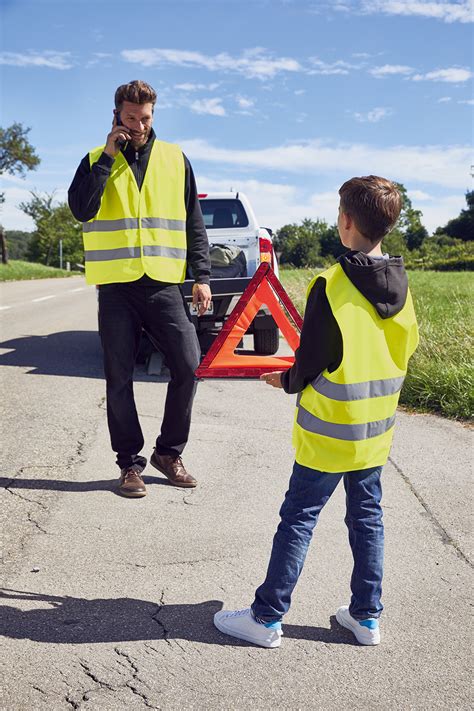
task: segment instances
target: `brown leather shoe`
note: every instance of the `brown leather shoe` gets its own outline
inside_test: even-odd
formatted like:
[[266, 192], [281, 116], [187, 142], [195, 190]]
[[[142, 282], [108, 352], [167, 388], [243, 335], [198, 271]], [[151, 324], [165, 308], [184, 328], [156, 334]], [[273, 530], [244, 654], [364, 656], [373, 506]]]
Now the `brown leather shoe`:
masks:
[[124, 496], [134, 498], [143, 497], [147, 494], [145, 485], [141, 476], [141, 472], [132, 466], [127, 468], [122, 469], [118, 488], [120, 493]]
[[157, 469], [165, 475], [173, 486], [185, 488], [194, 488], [197, 484], [197, 480], [190, 475], [186, 470], [183, 464], [180, 456], [174, 457], [167, 455], [159, 455], [154, 451], [150, 459], [150, 463]]

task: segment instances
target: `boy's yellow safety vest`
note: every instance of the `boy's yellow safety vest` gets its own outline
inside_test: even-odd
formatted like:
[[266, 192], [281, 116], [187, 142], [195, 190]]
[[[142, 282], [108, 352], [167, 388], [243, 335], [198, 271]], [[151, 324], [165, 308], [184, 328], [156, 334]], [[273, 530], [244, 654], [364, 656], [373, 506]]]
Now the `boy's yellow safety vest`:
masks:
[[[187, 248], [186, 239], [185, 176], [184, 156], [178, 146], [155, 140], [152, 147], [143, 183], [140, 191], [130, 167], [121, 151], [116, 157], [102, 197], [100, 209], [93, 219], [83, 224], [83, 236], [85, 253], [86, 279], [88, 284], [101, 284], [135, 281], [145, 274], [156, 280], [171, 283], [182, 283], [185, 277]], [[104, 145], [91, 151], [89, 155], [91, 167], [103, 152]]]
[[[293, 443], [296, 449], [296, 460], [299, 464], [322, 471], [334, 473], [365, 469], [385, 464], [389, 455], [394, 429], [395, 414], [401, 388], [406, 374], [408, 361], [418, 344], [418, 329], [410, 291], [400, 313], [385, 319], [381, 318], [372, 304], [362, 295], [345, 274], [340, 264], [336, 264], [312, 280], [308, 288], [308, 296], [316, 280], [323, 277], [326, 281], [326, 292], [330, 307], [342, 334], [343, 354], [339, 367], [331, 373], [326, 369], [298, 395], [293, 436]], [[314, 333], [315, 342], [319, 336]]]

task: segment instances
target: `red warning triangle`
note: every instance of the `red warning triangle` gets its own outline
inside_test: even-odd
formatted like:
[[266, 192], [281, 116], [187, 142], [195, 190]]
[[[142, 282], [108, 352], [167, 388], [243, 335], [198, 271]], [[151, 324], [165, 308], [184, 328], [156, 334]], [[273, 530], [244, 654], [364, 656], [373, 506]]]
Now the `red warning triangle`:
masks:
[[[264, 373], [288, 369], [294, 364], [294, 356], [278, 356], [240, 355], [235, 353], [235, 349], [246, 332], [262, 305], [266, 305], [286, 340], [294, 352], [298, 346], [303, 320], [268, 263], [262, 263], [236, 305], [195, 373], [197, 378], [240, 377], [258, 377]], [[283, 307], [285, 307], [292, 320], [287, 315]]]

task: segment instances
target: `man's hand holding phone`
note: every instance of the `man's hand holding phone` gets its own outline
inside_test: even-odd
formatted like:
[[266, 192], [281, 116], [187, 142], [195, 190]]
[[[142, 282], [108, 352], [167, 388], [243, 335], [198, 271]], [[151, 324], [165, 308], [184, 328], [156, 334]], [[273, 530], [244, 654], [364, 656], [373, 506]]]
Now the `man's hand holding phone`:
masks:
[[106, 144], [104, 151], [106, 154], [113, 158], [118, 154], [121, 149], [127, 142], [131, 140], [131, 136], [129, 133], [127, 128], [122, 125], [120, 118], [120, 112], [115, 112], [111, 133], [108, 134]]

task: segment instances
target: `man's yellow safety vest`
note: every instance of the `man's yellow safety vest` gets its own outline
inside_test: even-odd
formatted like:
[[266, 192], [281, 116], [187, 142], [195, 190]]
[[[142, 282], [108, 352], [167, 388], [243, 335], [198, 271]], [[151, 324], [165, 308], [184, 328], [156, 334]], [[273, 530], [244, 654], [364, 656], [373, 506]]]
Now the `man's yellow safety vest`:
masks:
[[[394, 429], [395, 414], [401, 388], [406, 374], [408, 361], [418, 345], [418, 330], [412, 299], [409, 291], [404, 307], [395, 316], [384, 319], [380, 317], [373, 305], [361, 294], [346, 275], [340, 264], [336, 264], [312, 280], [308, 289], [308, 296], [316, 280], [323, 277], [326, 281], [326, 292], [330, 307], [342, 334], [343, 352], [341, 363], [333, 373], [326, 369], [298, 395], [293, 434], [296, 461], [304, 466], [326, 472], [337, 473], [369, 468], [385, 464], [389, 455]], [[313, 334], [316, 341], [319, 334]]]
[[[154, 140], [143, 183], [140, 191], [130, 167], [121, 151], [116, 157], [102, 197], [100, 209], [94, 218], [83, 224], [83, 236], [85, 253], [86, 278], [87, 284], [101, 284], [135, 281], [145, 274], [156, 280], [171, 283], [180, 283], [184, 281], [186, 270], [187, 245], [186, 240], [185, 175], [184, 156], [178, 146], [161, 141]], [[89, 155], [91, 167], [97, 160], [106, 146], [101, 146], [91, 151]]]

